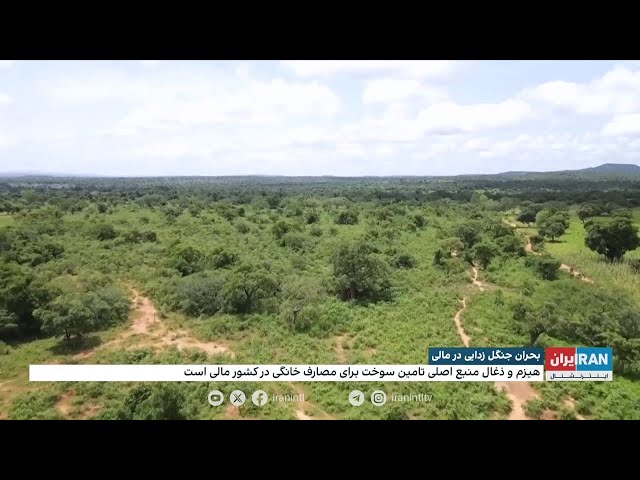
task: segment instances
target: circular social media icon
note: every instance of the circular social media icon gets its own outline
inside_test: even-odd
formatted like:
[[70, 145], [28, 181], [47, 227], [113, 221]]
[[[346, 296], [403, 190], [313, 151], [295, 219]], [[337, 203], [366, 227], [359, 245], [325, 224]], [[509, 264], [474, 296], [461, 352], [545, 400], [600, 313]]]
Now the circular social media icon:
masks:
[[234, 390], [230, 395], [230, 401], [233, 405], [238, 406], [240, 406], [244, 404], [246, 400], [246, 396], [245, 396], [244, 392], [243, 392], [239, 390]]
[[371, 401], [373, 405], [377, 406], [381, 406], [385, 404], [387, 399], [385, 392], [384, 392], [380, 390], [375, 390], [371, 395]]
[[218, 390], [212, 390], [208, 395], [208, 402], [213, 406], [218, 406], [222, 404], [224, 400], [224, 395]]
[[252, 402], [257, 406], [263, 406], [267, 403], [268, 399], [268, 397], [267, 393], [261, 390], [257, 390], [259, 391], [255, 391], [252, 395]]
[[357, 390], [353, 390], [349, 395], [349, 401], [352, 405], [357, 407], [361, 406], [364, 402], [365, 400], [365, 396], [362, 391]]

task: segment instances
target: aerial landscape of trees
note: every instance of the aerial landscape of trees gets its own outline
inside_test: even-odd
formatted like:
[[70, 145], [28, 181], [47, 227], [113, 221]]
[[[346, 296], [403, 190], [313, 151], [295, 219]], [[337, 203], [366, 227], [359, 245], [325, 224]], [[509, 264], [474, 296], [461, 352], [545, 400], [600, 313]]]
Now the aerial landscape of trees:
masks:
[[[0, 385], [6, 380], [0, 405], [0, 418], [58, 418], [57, 401], [68, 396], [69, 384], [26, 386], [22, 374], [30, 361], [129, 363], [230, 362], [229, 351], [238, 363], [422, 363], [426, 346], [460, 346], [453, 318], [465, 296], [464, 324], [475, 345], [551, 346], [556, 345], [613, 346], [617, 379], [601, 384], [544, 385], [541, 400], [530, 408], [558, 410], [567, 394], [577, 402], [578, 413], [593, 418], [640, 418], [638, 406], [640, 384], [640, 182], [634, 181], [556, 177], [514, 179], [487, 176], [449, 179], [403, 178], [168, 177], [164, 178], [0, 178]], [[91, 418], [138, 419], [220, 418], [220, 414], [207, 408], [205, 386], [96, 384], [74, 385], [79, 417], [86, 414], [81, 405], [95, 405]], [[321, 382], [305, 386], [316, 398], [318, 410], [338, 418], [493, 418], [508, 411], [508, 399], [487, 384], [470, 391], [465, 384], [434, 384], [434, 402], [409, 410], [364, 408], [353, 411], [344, 406], [345, 386]], [[148, 305], [156, 305], [158, 321], [147, 338], [128, 330]], [[291, 418], [291, 411], [272, 405], [258, 412], [243, 406], [242, 414], [276, 418]], [[397, 391], [409, 393], [420, 387], [404, 381]], [[474, 270], [487, 291], [473, 288]]]

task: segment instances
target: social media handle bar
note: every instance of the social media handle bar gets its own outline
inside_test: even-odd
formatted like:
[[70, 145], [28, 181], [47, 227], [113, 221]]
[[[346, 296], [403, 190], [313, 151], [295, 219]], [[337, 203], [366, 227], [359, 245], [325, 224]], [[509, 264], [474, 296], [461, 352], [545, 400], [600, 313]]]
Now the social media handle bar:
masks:
[[534, 365], [355, 365], [64, 365], [29, 365], [29, 381], [90, 381], [97, 382], [164, 381], [203, 381], [207, 382], [236, 381], [330, 381], [334, 382], [347, 381], [401, 381], [447, 381], [451, 382], [472, 381], [544, 381], [544, 366]]

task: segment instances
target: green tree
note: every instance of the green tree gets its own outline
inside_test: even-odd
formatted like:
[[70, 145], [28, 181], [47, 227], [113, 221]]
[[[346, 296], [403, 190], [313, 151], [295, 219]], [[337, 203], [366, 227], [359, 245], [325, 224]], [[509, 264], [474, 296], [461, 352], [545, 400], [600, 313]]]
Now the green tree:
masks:
[[446, 265], [446, 260], [449, 255], [442, 249], [438, 249], [434, 254], [433, 264], [434, 266], [443, 267]]
[[203, 264], [204, 254], [199, 250], [190, 246], [186, 246], [182, 247], [177, 247], [170, 256], [170, 265], [177, 270], [183, 277], [203, 270]]
[[534, 223], [536, 220], [536, 211], [530, 208], [526, 208], [522, 210], [522, 212], [517, 216], [516, 220], [519, 222], [529, 224]]
[[474, 245], [471, 254], [473, 259], [478, 262], [480, 266], [485, 270], [497, 253], [497, 248], [495, 244], [487, 241], [483, 241]]
[[224, 294], [225, 302], [225, 309], [230, 313], [250, 313], [260, 308], [260, 301], [270, 297], [274, 297], [278, 289], [278, 282], [272, 272], [257, 264], [253, 263], [242, 263], [235, 268], [227, 277]]
[[400, 254], [396, 256], [393, 260], [394, 266], [397, 268], [407, 269], [414, 268], [417, 262], [414, 256], [409, 254], [405, 253], [404, 254]]
[[98, 240], [103, 241], [113, 239], [117, 237], [118, 235], [116, 231], [112, 225], [108, 224], [98, 224], [93, 230], [93, 236]]
[[224, 247], [218, 247], [212, 252], [212, 256], [211, 258], [213, 267], [217, 269], [227, 268], [236, 263], [239, 259], [238, 254], [225, 250]]
[[550, 238], [552, 242], [557, 238], [561, 236], [565, 233], [565, 227], [561, 220], [556, 219], [552, 216], [539, 226], [538, 225], [538, 230], [539, 234], [546, 238]]
[[307, 224], [313, 224], [319, 222], [320, 218], [320, 216], [317, 212], [313, 211], [307, 215], [307, 216], [306, 220]]
[[345, 225], [354, 225], [358, 223], [358, 213], [354, 211], [343, 211], [338, 214], [335, 222], [336, 224]]
[[186, 419], [183, 409], [185, 398], [178, 386], [173, 384], [160, 384], [150, 385], [140, 385], [131, 390], [125, 399], [124, 403], [117, 415], [117, 419], [128, 420], [182, 420]]
[[637, 249], [640, 244], [640, 239], [638, 236], [638, 227], [632, 224], [631, 220], [623, 217], [615, 217], [611, 218], [604, 217], [600, 218], [592, 218], [585, 222], [585, 227], [587, 234], [585, 240], [585, 245], [592, 250], [604, 256], [611, 262], [621, 260], [626, 252]]
[[307, 331], [313, 324], [319, 320], [321, 314], [320, 309], [320, 305], [323, 295], [323, 289], [318, 279], [295, 276], [288, 279], [284, 283], [281, 294], [281, 302], [279, 308], [280, 316], [292, 330], [300, 332]]
[[[40, 321], [34, 317], [33, 313], [40, 303], [47, 300], [46, 292], [38, 292], [35, 283], [35, 278], [32, 269], [13, 263], [6, 263], [0, 262], [0, 310], [4, 311], [4, 324], [6, 329], [12, 330], [12, 336], [33, 333], [37, 332], [40, 328]], [[0, 329], [0, 336], [4, 335]]]
[[589, 218], [595, 217], [600, 215], [604, 213], [604, 209], [600, 205], [589, 203], [583, 204], [578, 208], [577, 213], [578, 217], [583, 223]]
[[58, 297], [43, 308], [39, 308], [34, 311], [34, 316], [42, 321], [42, 329], [45, 333], [57, 336], [63, 336], [66, 341], [70, 341], [73, 338], [80, 338], [85, 334], [93, 330], [96, 324], [96, 317], [94, 313], [88, 305], [83, 293], [70, 293]]
[[456, 234], [457, 236], [463, 244], [465, 248], [469, 249], [473, 247], [480, 239], [480, 235], [479, 230], [476, 225], [470, 224], [466, 224], [464, 225], [460, 225], [456, 230]]
[[414, 217], [414, 225], [419, 229], [423, 228], [427, 226], [427, 220], [423, 215], [417, 214]]
[[521, 239], [517, 238], [513, 235], [508, 235], [496, 239], [496, 243], [499, 249], [505, 254], [513, 255], [518, 256], [525, 256], [525, 250]]
[[557, 308], [554, 304], [548, 303], [544, 304], [541, 309], [535, 309], [531, 303], [522, 301], [515, 304], [513, 308], [513, 318], [529, 337], [529, 345], [535, 345], [539, 337], [544, 333], [550, 331], [557, 322], [558, 318], [557, 313]]
[[333, 273], [336, 283], [337, 292], [343, 300], [369, 300], [374, 301], [385, 297], [388, 293], [390, 286], [389, 278], [390, 274], [389, 268], [386, 263], [374, 254], [370, 245], [360, 241], [341, 245], [334, 254], [333, 265]]
[[536, 271], [541, 278], [545, 280], [553, 280], [557, 279], [560, 265], [560, 262], [552, 258], [548, 257], [536, 257], [534, 261]]
[[202, 273], [195, 274], [180, 278], [172, 295], [171, 303], [173, 307], [178, 309], [191, 316], [212, 315], [222, 310], [224, 306], [223, 292], [225, 283], [223, 278], [206, 275]]

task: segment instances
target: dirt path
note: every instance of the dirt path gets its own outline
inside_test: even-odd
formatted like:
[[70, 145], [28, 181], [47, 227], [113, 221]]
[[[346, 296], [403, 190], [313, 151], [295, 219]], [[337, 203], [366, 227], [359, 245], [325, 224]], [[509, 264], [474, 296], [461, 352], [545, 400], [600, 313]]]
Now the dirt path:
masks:
[[509, 413], [508, 420], [530, 420], [532, 419], [525, 414], [524, 406], [528, 401], [539, 397], [538, 393], [533, 388], [528, 382], [495, 382], [495, 385], [498, 390], [504, 392], [511, 402], [512, 406], [511, 412]]
[[303, 397], [305, 400], [297, 400], [295, 413], [297, 420], [334, 420], [335, 417], [321, 410], [319, 416], [309, 416], [306, 412], [315, 410], [316, 411], [320, 410], [317, 406], [306, 400], [307, 394], [301, 385], [294, 383], [290, 383], [290, 385], [294, 390], [296, 395]]
[[566, 406], [571, 409], [574, 410], [577, 419], [580, 420], [585, 420], [585, 417], [576, 412], [575, 411], [576, 410], [575, 401], [573, 398], [566, 398], [564, 402], [565, 406]]
[[587, 277], [583, 274], [580, 272], [575, 270], [570, 266], [566, 264], [562, 263], [560, 266], [560, 269], [569, 273], [576, 278], [587, 283], [589, 283], [593, 284], [594, 282], [593, 280]]
[[474, 285], [479, 288], [480, 292], [485, 290], [485, 285], [479, 280], [478, 279], [478, 274], [479, 274], [477, 265], [472, 267], [473, 274], [472, 281], [473, 285]]
[[69, 390], [61, 395], [55, 405], [56, 411], [62, 415], [66, 419], [88, 419], [96, 415], [102, 408], [99, 404], [91, 402], [83, 402], [78, 408], [73, 406], [73, 400], [76, 395], [75, 391]]
[[128, 329], [121, 333], [114, 339], [93, 349], [78, 353], [72, 358], [83, 359], [91, 357], [97, 351], [120, 346], [126, 343], [128, 349], [149, 347], [160, 349], [175, 346], [181, 351], [188, 349], [198, 349], [210, 355], [215, 354], [226, 353], [233, 356], [226, 345], [216, 342], [207, 342], [196, 339], [191, 333], [184, 329], [172, 330], [162, 321], [155, 307], [149, 298], [141, 295], [134, 289], [132, 289], [134, 306], [133, 311], [133, 322]]
[[463, 297], [460, 302], [462, 306], [456, 313], [454, 317], [454, 322], [456, 326], [459, 335], [465, 347], [469, 347], [470, 343], [470, 337], [466, 333], [462, 325], [461, 320], [461, 316], [463, 312], [466, 308], [466, 297]]
[[[560, 266], [560, 270], [562, 270], [570, 274], [576, 278], [587, 283], [594, 284], [593, 280], [587, 277], [583, 274], [572, 267], [566, 264], [562, 263]], [[533, 251], [532, 243], [531, 242], [530, 237], [527, 237], [527, 243], [525, 246], [525, 251], [532, 254], [537, 255], [542, 255], [538, 252]]]
[[[510, 400], [512, 405], [511, 411], [508, 417], [509, 420], [528, 420], [523, 407], [526, 402], [538, 397], [537, 393], [527, 382], [495, 382], [495, 387], [500, 391], [504, 392]], [[466, 348], [470, 345], [470, 338], [465, 331], [461, 321], [461, 316], [467, 306], [465, 297], [461, 300], [462, 308], [457, 311], [454, 317], [454, 321], [460, 337]], [[472, 277], [473, 283], [480, 291], [484, 291], [484, 284], [478, 278], [478, 267], [472, 266], [473, 275]]]
[[346, 335], [342, 335], [335, 337], [334, 349], [338, 362], [342, 364], [347, 362], [346, 352], [344, 346], [346, 339]]
[[73, 392], [67, 392], [60, 396], [58, 400], [55, 405], [55, 409], [64, 417], [68, 418], [72, 407], [71, 403], [73, 398]]
[[[528, 401], [539, 398], [538, 392], [527, 382], [495, 382], [495, 387], [506, 395], [511, 402], [511, 411], [506, 419], [511, 420], [532, 420], [525, 413], [524, 406]], [[461, 320], [462, 314], [467, 307], [466, 297], [463, 297], [461, 301], [462, 306], [456, 313], [454, 317], [454, 321], [459, 335], [466, 348], [470, 345], [470, 338], [465, 331]], [[472, 267], [473, 275], [473, 285], [477, 287], [480, 291], [484, 291], [485, 284], [478, 279], [478, 267]], [[555, 419], [553, 412], [546, 410], [540, 419], [547, 420]], [[565, 400], [565, 405], [575, 410], [575, 402], [571, 399]], [[527, 251], [532, 252], [530, 239], [527, 237]], [[576, 418], [584, 421], [584, 417], [576, 413]]]

